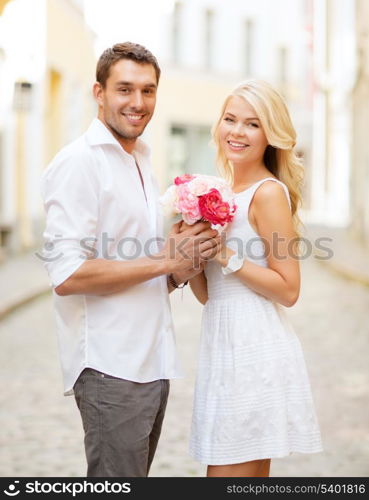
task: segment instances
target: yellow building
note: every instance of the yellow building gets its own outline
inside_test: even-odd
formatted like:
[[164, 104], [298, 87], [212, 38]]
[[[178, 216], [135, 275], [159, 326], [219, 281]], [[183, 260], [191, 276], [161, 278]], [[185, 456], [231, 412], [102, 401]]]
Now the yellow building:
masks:
[[0, 0], [0, 16], [2, 15], [5, 5], [11, 0]]
[[2, 253], [13, 253], [31, 248], [39, 243], [43, 225], [43, 211], [39, 194], [39, 178], [43, 169], [58, 150], [83, 132], [96, 112], [91, 92], [96, 60], [94, 52], [94, 36], [84, 23], [83, 6], [81, 0], [0, 0], [1, 35], [0, 40], [0, 67], [3, 91], [0, 96], [0, 107], [2, 114], [0, 121], [0, 136], [3, 146], [0, 150], [0, 224]]
[[45, 157], [46, 163], [51, 159], [61, 146], [74, 139], [83, 132], [88, 125], [95, 111], [95, 105], [91, 95], [96, 63], [96, 59], [93, 49], [93, 35], [86, 26], [83, 15], [82, 3], [74, 0], [48, 0], [46, 5], [47, 11], [46, 38], [45, 105]]

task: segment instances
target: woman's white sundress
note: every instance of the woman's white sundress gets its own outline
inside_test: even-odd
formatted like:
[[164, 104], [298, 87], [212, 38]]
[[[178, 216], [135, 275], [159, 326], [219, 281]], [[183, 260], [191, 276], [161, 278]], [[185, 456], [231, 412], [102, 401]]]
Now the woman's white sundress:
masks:
[[[298, 339], [285, 317], [283, 307], [253, 291], [232, 274], [223, 275], [220, 265], [210, 260], [205, 269], [208, 288], [208, 300], [204, 307], [190, 442], [190, 453], [193, 458], [207, 465], [221, 465], [239, 463], [253, 460], [283, 457], [293, 452], [310, 453], [322, 451], [321, 439], [302, 350]], [[282, 184], [290, 204], [287, 186], [273, 178], [263, 179], [236, 195], [237, 210], [233, 221], [227, 229], [227, 245], [260, 266], [267, 267], [263, 243], [250, 224], [248, 218], [249, 205], [258, 187], [268, 179]]]

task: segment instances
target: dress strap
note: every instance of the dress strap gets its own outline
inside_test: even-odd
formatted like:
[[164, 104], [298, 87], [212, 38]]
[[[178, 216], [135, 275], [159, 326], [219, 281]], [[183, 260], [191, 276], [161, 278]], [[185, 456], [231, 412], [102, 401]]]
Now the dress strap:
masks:
[[251, 190], [252, 192], [250, 200], [250, 204], [253, 197], [256, 191], [265, 181], [269, 181], [270, 180], [276, 182], [282, 186], [286, 195], [287, 199], [290, 208], [291, 210], [291, 203], [288, 189], [286, 185], [282, 182], [279, 180], [272, 177], [268, 177], [260, 180], [253, 185]]

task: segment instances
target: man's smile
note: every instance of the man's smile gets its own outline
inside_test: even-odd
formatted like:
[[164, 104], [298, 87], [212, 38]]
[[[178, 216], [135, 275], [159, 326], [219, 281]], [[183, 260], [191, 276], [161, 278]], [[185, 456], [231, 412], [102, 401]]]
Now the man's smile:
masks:
[[122, 113], [122, 114], [130, 123], [135, 124], [139, 123], [146, 115], [145, 113], [139, 113], [141, 114], [135, 113], [130, 113], [124, 112], [126, 113]]

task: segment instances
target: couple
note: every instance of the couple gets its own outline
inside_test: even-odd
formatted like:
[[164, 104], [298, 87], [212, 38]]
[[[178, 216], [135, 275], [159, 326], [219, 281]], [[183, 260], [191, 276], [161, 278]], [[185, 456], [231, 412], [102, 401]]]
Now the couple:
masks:
[[[98, 106], [98, 115], [85, 134], [59, 152], [43, 174], [41, 187], [47, 217], [44, 255], [54, 292], [59, 345], [66, 394], [74, 394], [80, 412], [85, 433], [85, 447], [89, 477], [143, 477], [148, 475], [160, 434], [169, 391], [169, 379], [180, 377], [168, 295], [188, 282], [199, 301], [205, 304], [190, 446], [191, 456], [208, 466], [208, 476], [268, 477], [271, 458], [286, 456], [292, 452], [316, 452], [321, 450], [320, 436], [301, 347], [285, 320], [280, 305], [291, 306], [297, 300], [300, 285], [299, 264], [288, 249], [296, 236], [297, 212], [301, 166], [294, 153], [295, 133], [283, 100], [268, 84], [257, 81], [244, 82], [228, 96], [213, 131], [219, 161], [232, 184], [238, 208], [233, 222], [227, 229], [227, 242], [204, 221], [188, 227], [185, 223], [174, 224], [164, 244], [156, 183], [152, 176], [147, 146], [139, 138], [154, 113], [160, 70], [156, 59], [145, 47], [127, 42], [105, 50], [97, 63], [97, 75], [93, 90]], [[259, 255], [243, 251], [252, 237]], [[269, 251], [277, 233], [279, 238], [278, 256]]]

